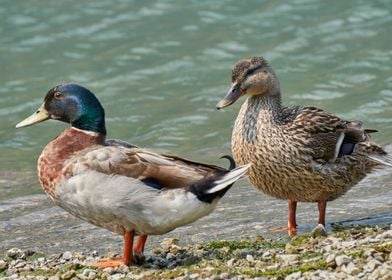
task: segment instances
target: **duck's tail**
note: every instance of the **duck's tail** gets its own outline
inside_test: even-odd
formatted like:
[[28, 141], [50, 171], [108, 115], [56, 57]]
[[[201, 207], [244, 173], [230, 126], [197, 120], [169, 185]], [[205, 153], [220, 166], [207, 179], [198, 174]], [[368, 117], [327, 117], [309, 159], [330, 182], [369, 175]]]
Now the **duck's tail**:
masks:
[[217, 198], [223, 197], [223, 196], [230, 188], [233, 184], [235, 182], [247, 173], [248, 169], [252, 165], [248, 164], [233, 169], [229, 171], [220, 174], [214, 178], [206, 180], [202, 180], [190, 186], [189, 191], [196, 195], [198, 199], [204, 202], [211, 203]]

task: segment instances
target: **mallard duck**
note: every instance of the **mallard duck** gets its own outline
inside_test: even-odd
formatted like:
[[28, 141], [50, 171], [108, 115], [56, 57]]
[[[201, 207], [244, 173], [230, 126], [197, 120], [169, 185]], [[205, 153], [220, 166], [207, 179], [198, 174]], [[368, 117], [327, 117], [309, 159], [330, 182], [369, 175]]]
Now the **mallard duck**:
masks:
[[[249, 164], [229, 170], [216, 166], [195, 162], [171, 155], [154, 153], [119, 140], [105, 140], [106, 135], [104, 109], [94, 94], [87, 89], [75, 84], [57, 85], [48, 91], [42, 104], [36, 112], [16, 125], [17, 129], [50, 119], [71, 123], [71, 127], [66, 129], [44, 148], [38, 160], [38, 173], [40, 182], [44, 190], [55, 203], [73, 215], [97, 226], [105, 228], [124, 237], [125, 244], [122, 258], [106, 259], [94, 264], [99, 267], [126, 265], [134, 263], [134, 255], [143, 254], [145, 243], [148, 235], [157, 235], [166, 233], [176, 228], [193, 222], [211, 212], [219, 200], [237, 180], [247, 172]], [[135, 234], [139, 237], [134, 247], [133, 242]]]
[[371, 140], [370, 133], [376, 130], [363, 129], [361, 121], [347, 121], [316, 107], [284, 107], [281, 102], [281, 92], [278, 78], [271, 67], [263, 57], [253, 57], [237, 62], [232, 71], [232, 85], [225, 97], [216, 106], [219, 110], [232, 104], [242, 96], [248, 96], [241, 108], [234, 125], [232, 136], [232, 153], [237, 164], [252, 164], [248, 174], [251, 183], [257, 188], [268, 195], [289, 201], [288, 232], [290, 236], [296, 235], [296, 210], [297, 202], [317, 202], [319, 213], [318, 223], [325, 226], [325, 215], [327, 202], [337, 198], [345, 193], [379, 165], [391, 165], [391, 158], [382, 148]]

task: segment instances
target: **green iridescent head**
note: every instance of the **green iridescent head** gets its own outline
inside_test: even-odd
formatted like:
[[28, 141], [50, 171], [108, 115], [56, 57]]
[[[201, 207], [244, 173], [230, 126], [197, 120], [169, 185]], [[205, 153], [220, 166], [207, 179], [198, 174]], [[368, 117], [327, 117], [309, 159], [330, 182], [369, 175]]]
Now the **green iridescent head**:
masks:
[[53, 119], [69, 123], [74, 127], [83, 130], [106, 134], [105, 121], [105, 115], [103, 107], [93, 93], [89, 90], [81, 86], [74, 84], [57, 85], [49, 90], [44, 99], [44, 101], [40, 108], [32, 115], [16, 125], [16, 127], [23, 127], [32, 125], [49, 119]]

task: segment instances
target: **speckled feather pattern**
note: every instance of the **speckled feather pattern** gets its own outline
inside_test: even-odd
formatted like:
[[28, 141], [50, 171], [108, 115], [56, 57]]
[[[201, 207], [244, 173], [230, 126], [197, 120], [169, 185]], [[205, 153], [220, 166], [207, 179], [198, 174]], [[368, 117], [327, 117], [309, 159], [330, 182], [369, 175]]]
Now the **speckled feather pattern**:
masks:
[[[381, 147], [371, 141], [369, 136], [360, 126], [359, 122], [351, 122], [345, 121], [320, 109], [312, 107], [281, 107], [280, 102], [280, 96], [265, 96], [250, 96], [242, 106], [234, 126], [232, 137], [232, 152], [237, 164], [245, 164], [250, 162], [253, 164], [249, 172], [249, 178], [252, 184], [265, 193], [277, 198], [306, 202], [312, 202], [335, 199], [343, 194], [362, 179], [378, 165], [366, 156], [372, 154], [382, 155], [386, 154]], [[351, 155], [334, 158], [334, 153], [338, 136], [341, 132], [349, 134], [353, 129], [360, 138], [354, 151]]]

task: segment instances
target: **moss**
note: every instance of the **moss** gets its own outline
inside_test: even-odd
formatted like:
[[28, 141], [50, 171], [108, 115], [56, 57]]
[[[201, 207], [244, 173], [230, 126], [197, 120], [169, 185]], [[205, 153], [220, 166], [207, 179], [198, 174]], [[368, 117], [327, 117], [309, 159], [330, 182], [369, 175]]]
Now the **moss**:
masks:
[[319, 252], [309, 252], [311, 251], [300, 254], [300, 257], [303, 259], [310, 259], [323, 256], [323, 253]]
[[26, 275], [39, 276], [52, 276], [56, 274], [56, 272], [51, 270], [35, 269], [31, 271], [21, 271], [20, 274], [22, 276]]
[[38, 258], [45, 257], [46, 257], [46, 255], [42, 253], [40, 253], [34, 252], [32, 255], [27, 257], [27, 260], [32, 260], [30, 261], [37, 260]]
[[218, 240], [216, 241], [212, 241], [207, 243], [203, 245], [203, 248], [208, 250], [217, 249], [221, 249], [225, 247], [227, 247], [232, 250], [239, 249], [247, 249], [254, 248], [256, 244], [249, 241], [236, 241]]
[[310, 234], [305, 234], [301, 235], [298, 235], [292, 238], [290, 242], [289, 243], [293, 246], [297, 246], [297, 247], [304, 244], [306, 242], [311, 238]]
[[386, 253], [391, 253], [392, 251], [392, 242], [389, 242], [385, 243], [377, 244], [374, 248], [376, 251]]
[[273, 277], [284, 277], [292, 273], [300, 271], [303, 273], [304, 272], [327, 268], [327, 264], [324, 260], [320, 260], [320, 261], [303, 264], [299, 266], [294, 266], [271, 270], [257, 271], [259, 270], [244, 269], [240, 271], [242, 273], [252, 277], [258, 277], [262, 276]]
[[362, 258], [364, 253], [364, 251], [362, 250], [358, 250], [354, 251], [347, 253], [347, 255], [352, 257], [355, 258]]

